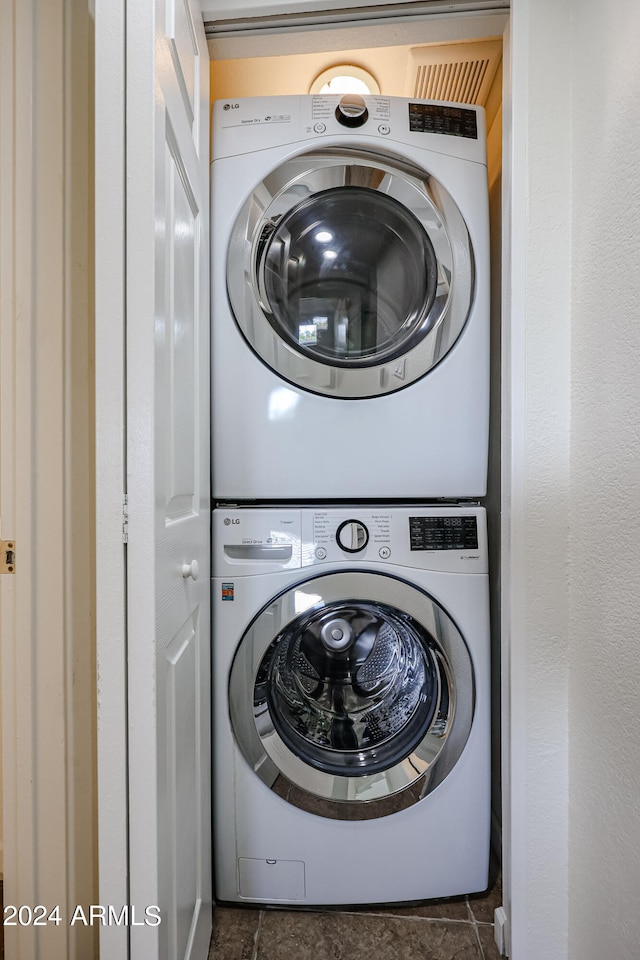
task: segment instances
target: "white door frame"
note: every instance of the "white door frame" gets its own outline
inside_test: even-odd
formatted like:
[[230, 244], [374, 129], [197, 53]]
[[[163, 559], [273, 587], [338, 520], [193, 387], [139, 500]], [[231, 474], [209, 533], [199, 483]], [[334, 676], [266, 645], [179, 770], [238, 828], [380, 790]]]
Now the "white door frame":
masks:
[[[125, 16], [126, 0], [96, 0], [95, 9], [95, 157], [96, 315], [96, 537], [96, 607], [98, 683], [97, 724], [98, 748], [98, 830], [99, 904], [130, 904], [128, 872], [127, 697], [125, 510], [125, 273]], [[128, 957], [128, 929], [114, 925], [100, 928], [101, 954], [115, 959]]]
[[569, 633], [567, 586], [570, 556], [571, 306], [571, 5], [545, 0], [512, 0], [510, 59], [511, 82], [506, 127], [511, 131], [505, 156], [505, 249], [503, 287], [502, 562], [503, 798], [503, 868], [506, 878], [507, 940], [513, 960], [566, 959], [568, 955], [568, 810], [568, 681], [567, 640]]

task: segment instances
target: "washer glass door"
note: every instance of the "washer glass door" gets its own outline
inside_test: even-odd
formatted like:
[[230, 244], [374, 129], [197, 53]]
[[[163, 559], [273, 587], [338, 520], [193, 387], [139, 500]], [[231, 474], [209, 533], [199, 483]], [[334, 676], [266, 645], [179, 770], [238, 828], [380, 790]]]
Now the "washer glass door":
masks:
[[313, 578], [275, 598], [256, 618], [242, 640], [232, 668], [230, 684], [231, 719], [236, 738], [246, 759], [269, 786], [283, 793], [290, 802], [326, 816], [344, 818], [367, 806], [367, 816], [382, 816], [415, 802], [436, 786], [455, 763], [468, 737], [473, 711], [473, 673], [468, 650], [453, 621], [434, 600], [417, 588], [388, 575], [350, 571]]
[[464, 219], [447, 191], [425, 171], [406, 162], [362, 153], [326, 150], [297, 156], [281, 165], [261, 182], [245, 203], [233, 227], [227, 262], [228, 293], [236, 322], [252, 348], [279, 376], [309, 391], [344, 398], [372, 397], [398, 390], [425, 375], [446, 355], [462, 332], [471, 308], [475, 283], [471, 243]]

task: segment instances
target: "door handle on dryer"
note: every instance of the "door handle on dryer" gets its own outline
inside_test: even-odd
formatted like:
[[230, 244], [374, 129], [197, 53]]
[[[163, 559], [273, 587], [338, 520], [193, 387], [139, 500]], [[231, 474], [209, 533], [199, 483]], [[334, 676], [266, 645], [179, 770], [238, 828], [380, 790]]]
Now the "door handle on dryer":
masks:
[[182, 565], [182, 574], [183, 578], [190, 578], [196, 581], [199, 577], [199, 566], [197, 560], [194, 559], [190, 564], [186, 564], [186, 563]]

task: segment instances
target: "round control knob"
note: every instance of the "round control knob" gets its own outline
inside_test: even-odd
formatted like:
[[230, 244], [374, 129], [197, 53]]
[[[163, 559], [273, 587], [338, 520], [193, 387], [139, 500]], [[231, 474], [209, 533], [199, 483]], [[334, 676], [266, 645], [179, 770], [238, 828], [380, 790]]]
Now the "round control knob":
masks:
[[369, 533], [366, 526], [360, 521], [353, 519], [349, 519], [340, 524], [336, 532], [336, 540], [341, 549], [348, 553], [355, 553], [359, 552], [365, 548], [369, 540]]
[[335, 114], [338, 121], [343, 125], [352, 128], [358, 127], [364, 124], [368, 118], [368, 111], [364, 98], [358, 95], [352, 94], [348, 94], [341, 98], [336, 109]]

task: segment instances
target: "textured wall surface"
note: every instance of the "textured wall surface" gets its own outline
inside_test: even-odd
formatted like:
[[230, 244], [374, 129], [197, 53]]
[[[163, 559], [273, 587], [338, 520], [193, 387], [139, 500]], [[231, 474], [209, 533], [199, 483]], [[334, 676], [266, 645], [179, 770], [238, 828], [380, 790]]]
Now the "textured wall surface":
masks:
[[636, 52], [640, 31], [640, 8], [634, 0], [583, 3], [574, 0], [572, 71], [572, 196], [573, 226], [572, 261], [571, 523], [570, 774], [570, 956], [586, 960], [614, 956], [620, 960], [636, 960], [640, 950], [640, 912], [637, 907], [640, 839], [640, 560], [640, 61]]
[[513, 922], [513, 960], [599, 960], [607, 956], [637, 960], [640, 941], [640, 915], [637, 904], [640, 833], [640, 739], [638, 732], [640, 672], [640, 510], [640, 377], [638, 373], [640, 338], [640, 65], [635, 47], [640, 31], [640, 7], [631, 0], [573, 0], [563, 5], [542, 0], [513, 0], [513, 311], [507, 319], [505, 450], [508, 570], [505, 608], [510, 619], [511, 773], [509, 805], [512, 848], [507, 865]]

